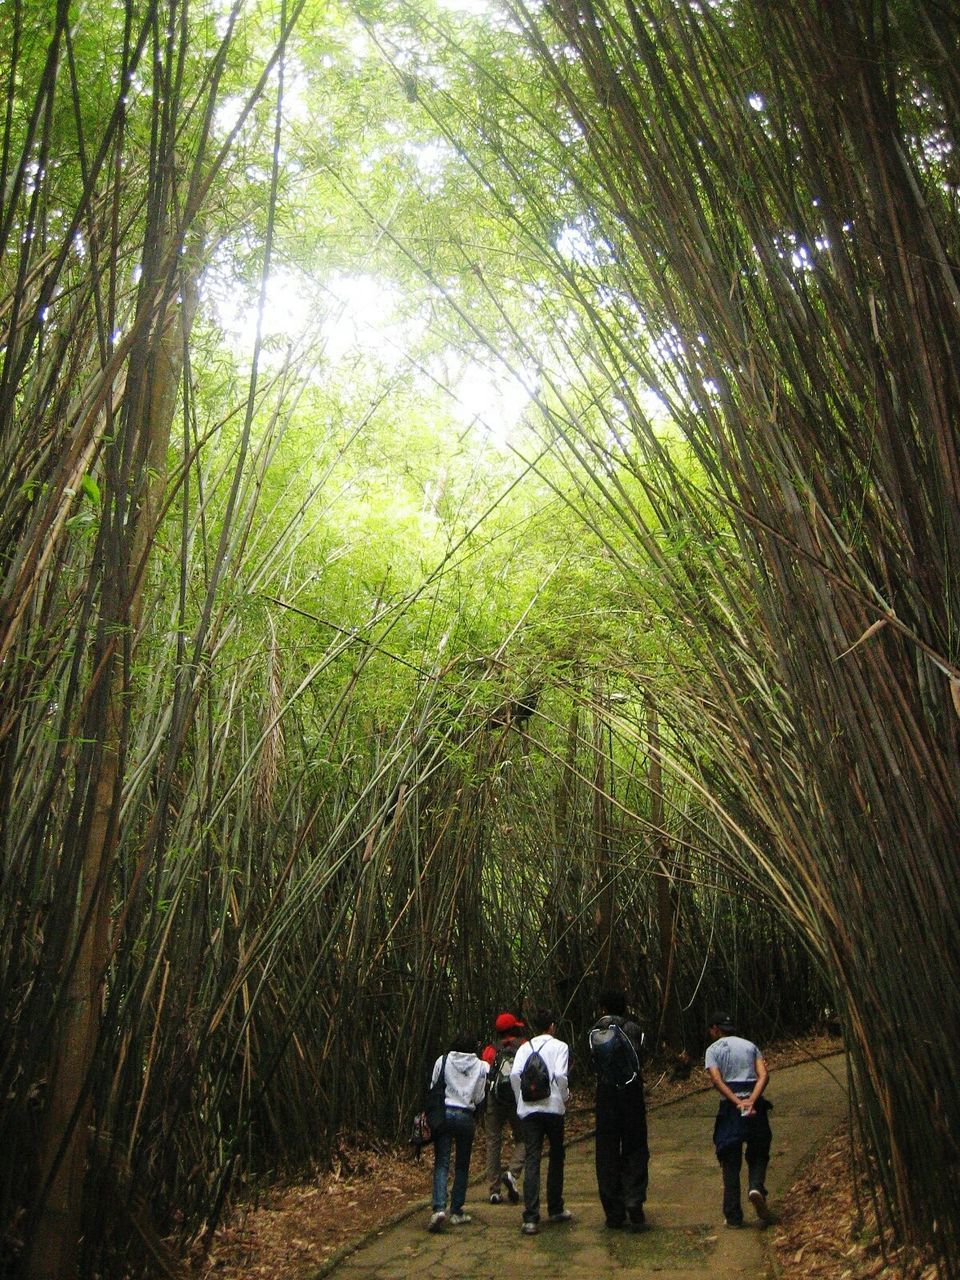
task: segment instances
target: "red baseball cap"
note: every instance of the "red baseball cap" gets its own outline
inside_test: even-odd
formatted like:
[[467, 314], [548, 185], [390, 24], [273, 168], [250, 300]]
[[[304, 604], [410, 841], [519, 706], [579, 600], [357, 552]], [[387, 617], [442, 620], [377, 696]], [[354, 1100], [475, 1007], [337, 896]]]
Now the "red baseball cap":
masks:
[[524, 1029], [524, 1023], [518, 1019], [515, 1015], [509, 1012], [503, 1012], [497, 1016], [495, 1023], [495, 1027], [498, 1032], [505, 1032], [515, 1028], [520, 1029]]

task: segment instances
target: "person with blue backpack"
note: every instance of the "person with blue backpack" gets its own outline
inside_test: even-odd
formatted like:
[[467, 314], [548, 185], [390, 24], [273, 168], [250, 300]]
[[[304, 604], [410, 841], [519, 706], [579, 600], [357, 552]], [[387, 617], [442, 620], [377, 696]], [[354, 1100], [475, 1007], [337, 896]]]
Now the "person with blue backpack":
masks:
[[546, 1139], [549, 1147], [546, 1184], [548, 1221], [552, 1223], [569, 1222], [573, 1215], [564, 1205], [564, 1129], [566, 1102], [568, 1098], [569, 1046], [554, 1035], [556, 1028], [553, 1013], [544, 1007], [534, 1011], [527, 1020], [532, 1037], [520, 1046], [514, 1059], [511, 1075], [525, 1146], [522, 1233], [535, 1236], [540, 1228], [540, 1176], [543, 1145]]
[[641, 1065], [643, 1034], [637, 1022], [628, 1017], [625, 993], [617, 989], [607, 989], [600, 994], [601, 1017], [588, 1035], [590, 1061], [596, 1076], [595, 1119], [595, 1164], [598, 1189], [608, 1228], [642, 1230], [646, 1227], [644, 1205], [647, 1197], [649, 1155], [647, 1123]]

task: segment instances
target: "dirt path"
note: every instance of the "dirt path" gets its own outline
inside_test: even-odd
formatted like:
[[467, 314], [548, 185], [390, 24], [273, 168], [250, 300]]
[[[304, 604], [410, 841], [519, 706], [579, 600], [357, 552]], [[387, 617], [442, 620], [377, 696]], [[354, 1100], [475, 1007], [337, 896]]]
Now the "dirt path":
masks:
[[[472, 1186], [466, 1207], [474, 1222], [433, 1235], [426, 1233], [427, 1206], [373, 1236], [333, 1270], [334, 1280], [490, 1280], [517, 1273], [525, 1280], [593, 1280], [655, 1273], [664, 1280], [722, 1280], [770, 1273], [762, 1232], [753, 1220], [741, 1231], [724, 1230], [720, 1208], [721, 1175], [710, 1142], [716, 1094], [700, 1093], [651, 1111], [649, 1119], [651, 1156], [649, 1197], [646, 1208], [651, 1230], [637, 1235], [606, 1229], [596, 1190], [592, 1138], [571, 1144], [566, 1155], [565, 1201], [575, 1220], [562, 1226], [543, 1223], [540, 1234], [530, 1237], [521, 1235], [519, 1206], [486, 1204], [481, 1181]], [[779, 1195], [789, 1186], [799, 1165], [809, 1158], [846, 1115], [845, 1069], [842, 1054], [775, 1072], [769, 1088], [774, 1139], [767, 1181], [771, 1208], [776, 1216]]]

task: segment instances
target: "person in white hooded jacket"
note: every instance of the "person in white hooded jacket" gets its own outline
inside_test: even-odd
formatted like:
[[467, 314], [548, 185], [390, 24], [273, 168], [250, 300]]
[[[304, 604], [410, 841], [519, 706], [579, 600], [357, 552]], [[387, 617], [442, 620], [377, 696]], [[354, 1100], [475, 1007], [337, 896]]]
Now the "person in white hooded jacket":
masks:
[[[434, 1169], [431, 1217], [427, 1228], [432, 1232], [441, 1231], [448, 1221], [454, 1226], [471, 1222], [471, 1216], [464, 1211], [475, 1122], [476, 1107], [484, 1098], [488, 1064], [477, 1056], [473, 1040], [467, 1035], [459, 1033], [453, 1038], [449, 1052], [436, 1060], [431, 1077], [431, 1086], [435, 1084], [443, 1069], [445, 1085], [445, 1119], [443, 1127], [434, 1140]], [[455, 1147], [454, 1177], [450, 1202], [451, 1212], [448, 1220], [446, 1212], [450, 1155]]]

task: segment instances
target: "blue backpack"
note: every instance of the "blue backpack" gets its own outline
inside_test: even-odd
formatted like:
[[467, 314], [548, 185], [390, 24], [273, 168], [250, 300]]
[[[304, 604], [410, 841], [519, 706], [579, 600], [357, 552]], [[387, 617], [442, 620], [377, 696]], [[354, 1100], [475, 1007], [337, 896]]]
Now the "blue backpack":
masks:
[[596, 1026], [589, 1032], [588, 1039], [591, 1064], [601, 1083], [617, 1088], [623, 1088], [637, 1080], [640, 1073], [639, 1056], [632, 1040], [618, 1023], [611, 1022], [605, 1026]]

